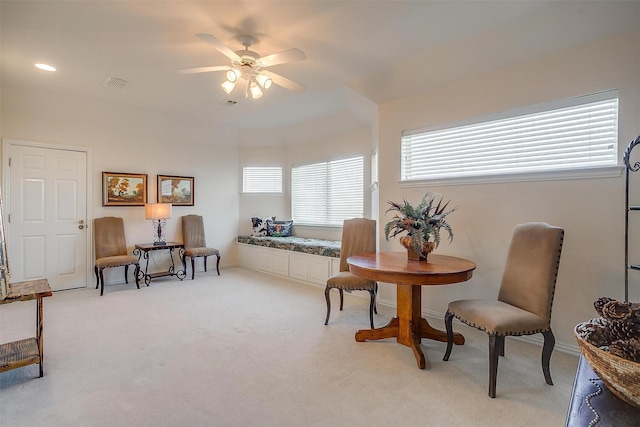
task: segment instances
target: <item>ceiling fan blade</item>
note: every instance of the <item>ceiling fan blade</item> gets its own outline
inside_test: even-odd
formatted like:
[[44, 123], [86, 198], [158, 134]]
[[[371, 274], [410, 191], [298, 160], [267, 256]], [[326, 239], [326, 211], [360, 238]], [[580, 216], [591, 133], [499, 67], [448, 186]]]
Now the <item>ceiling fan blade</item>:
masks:
[[262, 57], [259, 58], [258, 61], [263, 67], [267, 67], [284, 63], [300, 60], [306, 59], [306, 55], [301, 50], [294, 48]]
[[260, 72], [270, 78], [274, 83], [287, 89], [296, 92], [301, 92], [305, 90], [305, 86], [291, 80], [280, 75], [266, 70], [263, 70]]
[[178, 70], [179, 73], [184, 74], [202, 73], [218, 71], [224, 71], [229, 70], [232, 68], [229, 66], [210, 66], [206, 67], [202, 67], [185, 69]]
[[213, 36], [209, 34], [199, 33], [195, 35], [205, 42], [212, 46], [218, 50], [233, 61], [239, 61], [240, 57], [236, 53]]

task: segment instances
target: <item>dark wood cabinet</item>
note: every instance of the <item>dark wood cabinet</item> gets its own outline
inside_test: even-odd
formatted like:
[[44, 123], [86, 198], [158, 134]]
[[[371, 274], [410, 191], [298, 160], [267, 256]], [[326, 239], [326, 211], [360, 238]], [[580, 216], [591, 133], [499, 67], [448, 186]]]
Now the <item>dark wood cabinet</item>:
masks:
[[611, 393], [591, 368], [586, 360], [581, 355], [578, 366], [566, 421], [566, 427], [613, 427], [640, 426], [640, 409], [626, 403]]

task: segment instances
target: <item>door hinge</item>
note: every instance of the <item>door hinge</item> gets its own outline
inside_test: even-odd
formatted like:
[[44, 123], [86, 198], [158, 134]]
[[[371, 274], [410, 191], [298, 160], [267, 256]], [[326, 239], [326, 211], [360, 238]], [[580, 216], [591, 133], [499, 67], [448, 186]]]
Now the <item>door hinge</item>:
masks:
[[8, 162], [8, 166], [11, 167], [11, 157], [9, 157]]

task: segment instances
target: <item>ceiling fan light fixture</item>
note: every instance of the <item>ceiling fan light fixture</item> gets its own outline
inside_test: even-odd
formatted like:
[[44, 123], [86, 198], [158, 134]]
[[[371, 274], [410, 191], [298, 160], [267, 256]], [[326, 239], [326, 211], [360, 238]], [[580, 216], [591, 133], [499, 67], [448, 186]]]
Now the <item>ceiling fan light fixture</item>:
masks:
[[263, 93], [259, 86], [256, 83], [252, 82], [249, 87], [250, 89], [251, 95], [253, 99], [258, 99], [263, 96]]
[[232, 92], [236, 85], [236, 83], [227, 80], [221, 84], [222, 89], [228, 94], [229, 94]]
[[266, 90], [270, 88], [272, 84], [272, 79], [267, 76], [263, 74], [259, 74], [256, 78], [261, 87]]
[[[226, 79], [221, 85], [222, 89], [228, 94], [235, 90], [237, 92], [243, 92], [246, 98], [258, 99], [263, 96], [264, 92], [270, 88], [274, 83], [286, 89], [298, 92], [305, 90], [304, 86], [271, 71], [261, 71], [265, 68], [298, 60], [306, 59], [305, 53], [295, 48], [264, 56], [248, 49], [257, 41], [253, 37], [246, 35], [238, 36], [237, 40], [244, 46], [244, 50], [233, 50], [212, 35], [199, 32], [196, 36], [216, 49], [230, 60], [230, 65], [209, 66], [180, 70], [183, 74], [225, 71]], [[239, 89], [234, 88], [239, 85]]]

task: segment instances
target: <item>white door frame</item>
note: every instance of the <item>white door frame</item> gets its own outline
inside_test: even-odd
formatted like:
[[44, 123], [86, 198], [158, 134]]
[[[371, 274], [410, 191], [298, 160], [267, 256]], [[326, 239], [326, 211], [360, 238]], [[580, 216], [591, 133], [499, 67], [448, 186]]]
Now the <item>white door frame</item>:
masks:
[[[93, 248], [91, 241], [93, 223], [91, 190], [92, 188], [92, 152], [91, 148], [85, 147], [20, 140], [4, 138], [2, 141], [2, 192], [4, 213], [7, 215], [11, 212], [10, 187], [10, 180], [9, 155], [11, 146], [21, 146], [34, 147], [48, 149], [73, 151], [86, 153], [87, 162], [86, 169], [87, 176], [86, 195], [86, 224], [89, 229], [85, 236], [87, 249], [86, 254], [85, 288], [92, 282], [93, 260]], [[5, 216], [5, 229], [8, 241], [11, 231], [11, 224], [8, 220], [8, 216]], [[10, 247], [9, 249], [9, 258], [10, 256]]]

